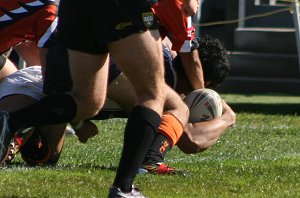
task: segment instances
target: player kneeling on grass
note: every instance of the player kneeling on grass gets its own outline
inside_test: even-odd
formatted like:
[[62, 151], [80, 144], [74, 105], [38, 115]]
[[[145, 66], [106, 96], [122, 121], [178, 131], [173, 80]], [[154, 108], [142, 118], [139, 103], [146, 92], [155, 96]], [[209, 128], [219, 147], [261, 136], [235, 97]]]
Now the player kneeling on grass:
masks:
[[[168, 166], [163, 163], [167, 153], [175, 144], [184, 152], [189, 154], [201, 152], [207, 149], [214, 144], [227, 128], [235, 123], [235, 114], [229, 106], [222, 100], [223, 112], [221, 116], [211, 120], [203, 122], [190, 123], [186, 125], [184, 133], [179, 137], [171, 136], [165, 132], [164, 125], [173, 124], [164, 117], [157, 134], [148, 151], [144, 160], [143, 165], [140, 169], [141, 172], [164, 174], [182, 173], [182, 170], [177, 170]], [[218, 86], [227, 76], [230, 68], [226, 51], [220, 41], [207, 36], [200, 40], [198, 49], [204, 72], [205, 85], [210, 88]], [[130, 111], [134, 104], [134, 94], [130, 84], [123, 74], [119, 74], [109, 85], [107, 105], [102, 110], [94, 119], [102, 119], [116, 117], [126, 117], [126, 112]], [[193, 89], [185, 75], [183, 67], [179, 55], [173, 60], [168, 47], [164, 46], [165, 74], [165, 78], [167, 83], [180, 94], [185, 95], [189, 94]], [[116, 71], [116, 65], [112, 64], [111, 71]], [[125, 108], [125, 112], [121, 110]]]
[[[163, 163], [167, 152], [175, 145], [184, 152], [188, 154], [201, 152], [212, 146], [225, 131], [226, 129], [234, 124], [236, 120], [235, 114], [229, 106], [222, 100], [223, 114], [219, 117], [208, 121], [193, 123], [189, 123], [185, 126], [185, 130], [181, 137], [171, 137], [163, 131], [163, 124], [171, 124], [169, 123], [162, 123], [156, 136], [144, 160], [141, 172], [146, 172], [162, 174], [166, 174], [181, 173], [181, 170], [177, 170], [168, 166]], [[198, 50], [203, 68], [205, 86], [210, 88], [217, 87], [227, 77], [229, 70], [229, 63], [227, 53], [222, 43], [218, 40], [207, 36], [199, 40], [199, 46]], [[166, 73], [165, 76], [166, 82], [178, 93], [184, 96], [193, 91], [192, 87], [187, 79], [179, 56], [177, 56], [173, 61], [168, 61], [168, 50], [164, 46], [165, 68]], [[130, 85], [121, 73], [109, 86], [108, 98], [113, 100], [129, 111], [134, 103], [134, 95]]]
[[[58, 161], [63, 144], [63, 138], [66, 125], [45, 126], [23, 130], [16, 133], [13, 141], [11, 141], [11, 149], [6, 161], [9, 162], [14, 158], [14, 153], [20, 150], [22, 158], [29, 164], [35, 165], [36, 164], [54, 164]], [[41, 66], [31, 66], [33, 67], [28, 67], [21, 70], [14, 69], [14, 72], [4, 79], [0, 84], [0, 109], [9, 112], [17, 110], [31, 104], [43, 96], [42, 91]], [[50, 131], [54, 133], [49, 133]]]
[[[14, 136], [10, 144], [10, 150], [6, 160], [7, 163], [11, 162], [17, 152], [20, 152], [22, 158], [28, 165], [55, 165], [58, 161], [63, 147], [66, 128], [67, 124], [61, 124], [59, 125], [52, 125], [36, 127], [18, 131]], [[4, 80], [0, 81], [0, 109], [9, 112], [15, 111], [31, 104], [43, 97], [43, 88], [42, 71], [41, 66], [32, 66], [19, 70], [11, 63], [7, 71], [7, 76]], [[96, 126], [88, 123], [79, 129], [89, 131], [88, 137], [81, 137], [78, 141], [86, 142], [87, 138], [95, 135], [98, 131]]]

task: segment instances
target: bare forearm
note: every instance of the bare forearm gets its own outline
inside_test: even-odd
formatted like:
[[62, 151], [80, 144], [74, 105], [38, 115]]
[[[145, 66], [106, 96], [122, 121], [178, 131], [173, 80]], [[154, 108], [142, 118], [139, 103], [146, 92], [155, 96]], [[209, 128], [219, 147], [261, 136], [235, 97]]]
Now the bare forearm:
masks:
[[195, 14], [196, 14], [197, 11], [199, 7], [199, 0], [184, 0], [183, 3], [183, 9], [184, 7], [183, 11], [182, 11], [185, 16], [191, 16]]
[[192, 138], [198, 138], [200, 137], [205, 139], [206, 141], [205, 145], [203, 145], [203, 148], [207, 148], [211, 146], [214, 142], [215, 143], [220, 136], [223, 135], [227, 128], [231, 126], [232, 124], [228, 122], [221, 118], [215, 118], [215, 119], [208, 121], [191, 124], [185, 128], [189, 128], [191, 127], [193, 129], [186, 129], [192, 131], [193, 131], [191, 135], [192, 135], [196, 136]]
[[203, 73], [202, 67], [198, 54], [197, 50], [194, 50], [194, 51], [187, 53], [180, 53], [180, 55], [186, 75], [190, 83], [194, 90], [196, 89], [200, 89], [205, 87]]
[[216, 143], [217, 140], [223, 135], [227, 128], [235, 124], [236, 120], [236, 115], [228, 105], [222, 100], [224, 109], [223, 111], [223, 115], [212, 120], [208, 121], [187, 124], [185, 128], [185, 132], [182, 136], [177, 145], [182, 151], [189, 154], [192, 153], [196, 153], [201, 152], [207, 149]]

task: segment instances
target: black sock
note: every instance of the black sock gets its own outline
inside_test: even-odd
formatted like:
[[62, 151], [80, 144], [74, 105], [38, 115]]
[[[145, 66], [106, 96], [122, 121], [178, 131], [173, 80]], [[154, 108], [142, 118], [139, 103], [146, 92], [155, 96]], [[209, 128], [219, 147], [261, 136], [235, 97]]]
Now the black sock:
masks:
[[132, 110], [129, 116], [124, 135], [124, 142], [122, 154], [116, 176], [114, 183], [115, 186], [120, 187], [123, 192], [129, 192], [135, 177], [140, 166], [150, 145], [154, 138], [161, 120], [160, 116], [154, 111], [148, 108], [140, 106], [135, 106]]
[[171, 148], [171, 143], [169, 139], [167, 137], [160, 133], [157, 133], [147, 153], [143, 162], [143, 164], [147, 165], [152, 164], [154, 165], [160, 162], [164, 162], [165, 157], [167, 153]]
[[12, 133], [16, 132], [18, 129], [36, 126], [55, 124], [66, 123], [72, 121], [76, 114], [77, 106], [74, 100], [70, 95], [64, 94], [53, 94], [43, 98], [39, 101], [35, 103], [17, 111], [10, 113], [8, 122], [10, 129]]

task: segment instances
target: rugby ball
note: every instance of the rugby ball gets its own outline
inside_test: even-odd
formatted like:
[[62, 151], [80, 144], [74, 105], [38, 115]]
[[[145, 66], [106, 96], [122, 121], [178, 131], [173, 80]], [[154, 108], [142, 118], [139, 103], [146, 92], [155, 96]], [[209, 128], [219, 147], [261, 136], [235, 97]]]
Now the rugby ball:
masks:
[[189, 121], [190, 123], [194, 123], [204, 121], [210, 120], [217, 117], [222, 115], [223, 108], [222, 105], [222, 100], [218, 93], [215, 91], [211, 89], [206, 88], [204, 89], [199, 89], [194, 91], [189, 94], [184, 98], [184, 102], [186, 103], [189, 108], [190, 112]]

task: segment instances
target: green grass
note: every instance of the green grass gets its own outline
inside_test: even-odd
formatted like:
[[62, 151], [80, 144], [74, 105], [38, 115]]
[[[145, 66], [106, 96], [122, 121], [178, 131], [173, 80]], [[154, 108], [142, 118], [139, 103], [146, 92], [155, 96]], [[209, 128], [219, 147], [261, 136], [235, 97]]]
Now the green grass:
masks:
[[[172, 166], [181, 168], [189, 171], [189, 177], [176, 176], [140, 175], [136, 178], [135, 184], [141, 188], [145, 195], [156, 198], [176, 198], [203, 197], [207, 198], [224, 197], [300, 197], [300, 120], [295, 109], [300, 103], [297, 97], [281, 96], [254, 96], [248, 97], [240, 95], [229, 95], [221, 95], [234, 108], [238, 108], [236, 125], [228, 130], [213, 147], [202, 153], [190, 155], [183, 154], [179, 149], [175, 148], [168, 154], [166, 162]], [[76, 138], [71, 136], [67, 137], [63, 153], [57, 167], [34, 168], [25, 166], [19, 156], [16, 159], [11, 167], [3, 168], [0, 172], [0, 197], [80, 197], [84, 198], [93, 197], [106, 197], [109, 186], [112, 184], [122, 147], [123, 130], [126, 120], [122, 119], [114, 119], [97, 123], [102, 133], [85, 144], [81, 144]], [[281, 108], [283, 104], [290, 104], [289, 108], [294, 110]], [[248, 108], [248, 104], [252, 104], [252, 109]], [[269, 108], [270, 104], [273, 104], [271, 112]], [[237, 104], [247, 104], [243, 106]]]

